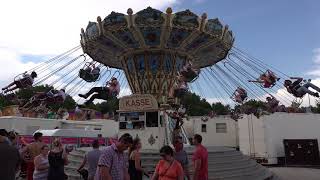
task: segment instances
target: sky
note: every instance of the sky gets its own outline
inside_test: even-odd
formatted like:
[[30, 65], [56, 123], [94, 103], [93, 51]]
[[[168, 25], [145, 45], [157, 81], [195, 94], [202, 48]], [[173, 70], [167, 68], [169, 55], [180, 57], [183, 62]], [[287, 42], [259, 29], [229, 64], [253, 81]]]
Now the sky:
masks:
[[314, 79], [316, 84], [320, 84], [320, 10], [320, 1], [316, 0], [270, 0], [266, 1], [246, 0], [239, 1], [233, 0], [121, 0], [114, 1], [108, 0], [70, 0], [66, 1], [60, 0], [51, 1], [47, 0], [30, 0], [26, 1], [16, 0], [2, 0], [0, 4], [0, 21], [3, 25], [0, 29], [0, 87], [7, 83], [16, 75], [51, 57], [59, 54], [79, 44], [80, 36], [80, 29], [86, 27], [88, 21], [96, 21], [97, 16], [105, 17], [112, 11], [126, 13], [128, 8], [132, 8], [134, 13], [149, 6], [164, 11], [168, 7], [172, 7], [174, 12], [189, 9], [199, 15], [206, 12], [209, 18], [218, 18], [232, 30], [235, 36], [235, 46], [262, 60], [267, 64], [275, 67], [288, 75], [305, 77]]

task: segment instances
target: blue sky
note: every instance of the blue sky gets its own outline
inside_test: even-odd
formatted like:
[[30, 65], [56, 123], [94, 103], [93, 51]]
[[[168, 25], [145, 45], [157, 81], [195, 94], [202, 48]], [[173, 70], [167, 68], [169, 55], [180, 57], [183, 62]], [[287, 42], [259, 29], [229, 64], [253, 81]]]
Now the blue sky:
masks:
[[[209, 18], [219, 18], [224, 24], [228, 24], [235, 36], [235, 46], [262, 60], [267, 64], [271, 65], [289, 75], [317, 78], [320, 86], [320, 1], [316, 0], [270, 0], [266, 1], [250, 0], [161, 0], [119, 0], [115, 3], [111, 0], [68, 0], [44, 1], [32, 0], [26, 1], [13, 0], [4, 2], [0, 8], [0, 20], [6, 27], [0, 29], [0, 62], [6, 62], [0, 68], [0, 85], [6, 84], [13, 77], [31, 67], [36, 63], [46, 60], [50, 57], [60, 54], [73, 47], [80, 41], [80, 28], [86, 27], [88, 21], [96, 21], [97, 16], [105, 17], [112, 11], [126, 13], [127, 9], [132, 8], [136, 12], [149, 6], [165, 11], [166, 7], [172, 7], [174, 12], [189, 9], [199, 15], [206, 12]], [[319, 70], [312, 76], [307, 75], [313, 70]], [[319, 60], [317, 64], [314, 59]], [[17, 2], [21, 6], [16, 6]]]
[[280, 69], [287, 74], [297, 75], [301, 76], [309, 70], [313, 68], [314, 63], [312, 60], [313, 50], [320, 47], [320, 1], [314, 0], [307, 0], [303, 1], [293, 0], [270, 0], [266, 1], [248, 0], [237, 1], [233, 0], [214, 1], [210, 0], [203, 0], [198, 2], [192, 1], [186, 1], [180, 6], [183, 8], [188, 8], [200, 15], [205, 11], [210, 18], [217, 17], [225, 23], [229, 25], [231, 30], [234, 32], [236, 38], [235, 45], [239, 48], [249, 53], [255, 57], [262, 59], [267, 63]]
[[[262, 60], [271, 65], [280, 69], [287, 74], [303, 76], [308, 71], [312, 69], [314, 64], [312, 60], [313, 50], [320, 47], [320, 9], [320, 1], [314, 0], [307, 0], [303, 1], [293, 0], [270, 0], [266, 1], [248, 0], [243, 1], [227, 0], [220, 1], [212, 0], [200, 0], [194, 1], [186, 0], [182, 0], [172, 6], [174, 10], [178, 10], [189, 9], [201, 16], [203, 12], [207, 13], [209, 18], [213, 18], [217, 17], [224, 23], [229, 25], [236, 38], [235, 45], [239, 48]], [[37, 62], [42, 60], [45, 56], [37, 55], [23, 54], [22, 61], [26, 62], [32, 59]]]

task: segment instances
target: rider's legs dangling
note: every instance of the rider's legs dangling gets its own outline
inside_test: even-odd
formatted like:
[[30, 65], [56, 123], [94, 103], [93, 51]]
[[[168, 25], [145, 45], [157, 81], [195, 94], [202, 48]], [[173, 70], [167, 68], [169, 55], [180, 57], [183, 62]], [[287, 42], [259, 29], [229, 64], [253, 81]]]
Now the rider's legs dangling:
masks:
[[[109, 89], [107, 88], [102, 87], [95, 89], [99, 91], [95, 91], [96, 93], [97, 94], [92, 95], [88, 101], [87, 100], [85, 104], [87, 104], [87, 105], [92, 103], [95, 99], [100, 99], [107, 100], [109, 96]], [[103, 89], [100, 89], [101, 88]]]
[[308, 87], [309, 87], [311, 83], [310, 84], [309, 83], [305, 84], [304, 86], [302, 86], [296, 90], [300, 95], [304, 95], [308, 93], [309, 94], [313, 96], [319, 97], [319, 94], [308, 89]]
[[303, 86], [307, 88], [310, 87], [317, 91], [318, 92], [320, 92], [320, 88], [317, 86], [309, 82], [303, 85]]
[[100, 93], [104, 91], [105, 89], [105, 87], [92, 87], [94, 88], [90, 89], [90, 91], [85, 94], [79, 94], [80, 97], [86, 98], [90, 96], [91, 94], [96, 93]]

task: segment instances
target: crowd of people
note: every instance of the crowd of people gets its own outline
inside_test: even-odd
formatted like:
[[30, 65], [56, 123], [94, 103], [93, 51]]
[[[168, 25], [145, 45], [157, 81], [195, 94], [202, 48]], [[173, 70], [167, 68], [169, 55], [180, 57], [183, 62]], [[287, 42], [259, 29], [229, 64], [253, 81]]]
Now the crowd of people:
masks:
[[[92, 150], [86, 153], [81, 164], [78, 169], [78, 171], [84, 179], [93, 180], [142, 180], [144, 175], [153, 180], [165, 180], [169, 179], [182, 180], [186, 179], [191, 180], [208, 180], [208, 154], [207, 149], [201, 144], [202, 138], [199, 134], [194, 135], [193, 142], [195, 146], [195, 150], [192, 157], [193, 164], [192, 177], [189, 170], [189, 161], [187, 152], [184, 150], [182, 137], [176, 137], [173, 142], [174, 148], [167, 146], [163, 146], [160, 150], [160, 154], [161, 158], [157, 164], [155, 169], [151, 172], [143, 168], [141, 160], [141, 155], [140, 151], [142, 147], [141, 139], [137, 138], [133, 139], [131, 135], [127, 133], [124, 134], [116, 141], [102, 150], [99, 149], [99, 143], [97, 139], [92, 142]], [[42, 133], [38, 132], [34, 134], [34, 142], [27, 144], [23, 141], [18, 144], [18, 135], [10, 133], [3, 129], [0, 129], [0, 163], [0, 178], [6, 180], [13, 180], [19, 177], [29, 180], [63, 180], [68, 179], [63, 167], [69, 163], [68, 156], [69, 151], [62, 145], [59, 139], [55, 139], [50, 147], [46, 144], [42, 142]], [[88, 170], [84, 169], [88, 163]], [[128, 153], [124, 152], [129, 149]]]
[[2, 162], [0, 166], [0, 175], [1, 179], [6, 180], [14, 180], [18, 178], [18, 177], [29, 180], [61, 180], [68, 179], [64, 171], [64, 167], [68, 162], [68, 155], [69, 151], [63, 147], [59, 139], [54, 140], [50, 150], [48, 145], [42, 142], [42, 133], [38, 132], [34, 134], [34, 142], [27, 144], [23, 141], [18, 144], [18, 135], [13, 136], [4, 129], [0, 129], [0, 162]]
[[[196, 147], [192, 157], [193, 165], [193, 174], [192, 178], [188, 168], [189, 166], [189, 162], [187, 153], [183, 148], [183, 141], [181, 137], [177, 137], [173, 143], [174, 149], [169, 146], [163, 146], [160, 150], [161, 161], [160, 159], [153, 173], [148, 171], [142, 167], [140, 151], [142, 147], [142, 144], [139, 138], [133, 139], [130, 134], [126, 133], [121, 136], [118, 141], [107, 147], [103, 150], [99, 150], [98, 144], [93, 144], [93, 149], [86, 154], [81, 165], [78, 169], [78, 172], [82, 174], [85, 179], [92, 180], [94, 179], [99, 180], [142, 180], [144, 175], [153, 180], [182, 180], [186, 179], [191, 180], [208, 180], [208, 153], [206, 148], [201, 144], [202, 140], [201, 136], [197, 134], [194, 137], [194, 143]], [[83, 169], [86, 163], [89, 164], [87, 172]], [[124, 153], [129, 148], [128, 155]]]

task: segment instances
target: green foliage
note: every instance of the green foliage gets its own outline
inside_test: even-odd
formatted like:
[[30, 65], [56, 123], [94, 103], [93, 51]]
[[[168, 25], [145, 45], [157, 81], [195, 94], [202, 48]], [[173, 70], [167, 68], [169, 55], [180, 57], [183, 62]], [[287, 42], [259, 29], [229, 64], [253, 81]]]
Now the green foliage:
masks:
[[13, 103], [9, 101], [5, 98], [2, 96], [0, 96], [0, 110], [4, 109], [2, 108], [8, 106], [13, 105]]
[[117, 98], [113, 98], [101, 103], [99, 103], [95, 105], [98, 111], [99, 111], [104, 114], [110, 112], [116, 112], [119, 108], [119, 99]]
[[201, 99], [200, 96], [199, 96], [194, 93], [187, 93], [183, 99], [182, 102], [182, 104], [184, 104], [186, 108], [186, 113], [191, 116], [199, 116], [208, 115], [211, 110], [212, 112], [212, 108], [211, 105], [205, 100], [207, 99]]
[[312, 107], [311, 109], [313, 113], [320, 113], [320, 103], [319, 101], [316, 105], [316, 107]]
[[242, 106], [247, 106], [252, 108], [257, 109], [259, 108], [263, 110], [267, 110], [267, 108], [265, 102], [258, 100], [252, 99], [248, 101], [243, 104]]
[[60, 108], [63, 108], [69, 110], [74, 110], [76, 106], [76, 102], [75, 101], [71, 96], [67, 95], [65, 100], [63, 104], [62, 105], [60, 104], [54, 104], [49, 106], [51, 109], [56, 111], [57, 110]]
[[22, 89], [18, 90], [16, 93], [17, 96], [21, 99], [29, 99], [33, 96], [38, 92], [46, 92], [53, 88], [53, 87], [46, 85], [41, 85], [39, 86], [35, 86], [30, 88]]
[[[24, 89], [20, 89], [16, 94], [20, 99], [23, 99], [28, 100], [38, 92], [47, 92], [51, 89], [53, 89], [53, 87], [52, 86], [44, 85], [39, 85], [41, 86], [36, 86], [29, 88]], [[55, 111], [56, 111], [60, 108], [64, 108], [68, 110], [72, 110], [75, 109], [76, 105], [76, 103], [72, 97], [68, 95], [67, 94], [66, 99], [63, 104], [57, 104], [49, 105], [49, 108]]]
[[223, 104], [219, 102], [217, 103], [213, 103], [212, 106], [212, 111], [217, 115], [226, 115], [231, 113], [231, 109], [229, 105], [223, 105]]

